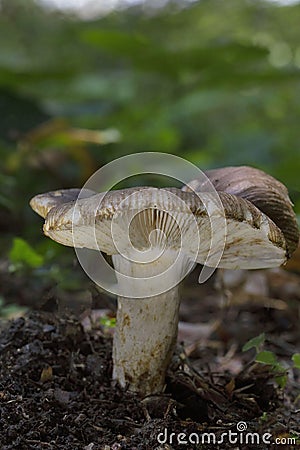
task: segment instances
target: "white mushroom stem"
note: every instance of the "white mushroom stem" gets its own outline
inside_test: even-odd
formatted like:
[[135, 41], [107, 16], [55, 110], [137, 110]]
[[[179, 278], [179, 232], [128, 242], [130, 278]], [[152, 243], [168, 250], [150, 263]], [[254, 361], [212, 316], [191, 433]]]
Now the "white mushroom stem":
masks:
[[[184, 269], [193, 265], [184, 257], [179, 257], [173, 266], [168, 266], [171, 262], [170, 256], [174, 256], [174, 252], [168, 250], [164, 255], [150, 263], [144, 264], [133, 263], [119, 255], [112, 256], [115, 269], [131, 275], [131, 279], [117, 275], [119, 287], [126, 292], [126, 297], [119, 296], [116, 327], [113, 344], [113, 377], [123, 387], [127, 387], [132, 391], [138, 392], [141, 396], [163, 391], [166, 371], [171, 359], [177, 339], [179, 303], [178, 283], [181, 279], [181, 275]], [[146, 296], [158, 291], [163, 291], [158, 295], [150, 297]], [[140, 297], [145, 291], [145, 298]], [[165, 291], [168, 286], [174, 286]], [[127, 295], [131, 292], [131, 298]]]
[[172, 290], [159, 296], [137, 300], [118, 297], [117, 326], [115, 332], [113, 346], [113, 377], [123, 387], [128, 386], [130, 390], [138, 392], [143, 395], [160, 392], [163, 390], [166, 370], [169, 364], [173, 352], [177, 337], [179, 301], [178, 288], [173, 288]]

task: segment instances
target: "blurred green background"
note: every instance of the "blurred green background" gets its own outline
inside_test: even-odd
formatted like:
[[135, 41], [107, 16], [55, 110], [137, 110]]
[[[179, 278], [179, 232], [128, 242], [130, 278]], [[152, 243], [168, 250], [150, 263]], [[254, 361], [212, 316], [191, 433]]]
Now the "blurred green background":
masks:
[[[24, 297], [24, 282], [33, 297], [36, 286], [45, 288], [45, 273], [49, 279], [49, 285], [65, 283], [64, 263], [67, 272], [74, 255], [73, 250], [60, 247], [42, 236], [42, 221], [29, 208], [28, 201], [36, 193], [63, 187], [80, 187], [95, 170], [119, 156], [144, 151], [166, 152], [182, 156], [203, 169], [244, 164], [256, 166], [277, 177], [288, 186], [299, 215], [300, 207], [300, 3], [289, 4], [259, 0], [220, 0], [143, 2], [130, 7], [121, 3], [108, 14], [93, 17], [87, 6], [83, 12], [86, 20], [74, 13], [48, 9], [33, 0], [0, 0], [0, 188], [0, 297], [5, 301], [12, 296]], [[7, 288], [13, 278], [16, 288]], [[69, 276], [70, 289], [75, 284]], [[28, 287], [30, 277], [34, 280]]]

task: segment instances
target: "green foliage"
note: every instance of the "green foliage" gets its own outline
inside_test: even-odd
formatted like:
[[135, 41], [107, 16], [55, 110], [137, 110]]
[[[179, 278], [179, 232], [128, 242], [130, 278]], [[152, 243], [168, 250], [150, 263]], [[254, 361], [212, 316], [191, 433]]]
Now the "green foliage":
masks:
[[115, 317], [113, 318], [105, 316], [103, 317], [101, 317], [100, 322], [101, 325], [105, 327], [111, 328], [115, 328], [116, 324], [116, 319]]
[[268, 413], [264, 411], [261, 417], [260, 416], [260, 421], [262, 422], [266, 422], [268, 419]]
[[12, 263], [14, 269], [20, 265], [24, 265], [30, 268], [37, 268], [43, 265], [44, 261], [43, 256], [39, 254], [32, 248], [28, 242], [21, 238], [14, 238], [12, 247], [9, 253], [9, 257]]
[[276, 364], [277, 361], [276, 357], [274, 353], [270, 351], [262, 351], [258, 353], [257, 352], [256, 359], [254, 359], [258, 362], [269, 365], [273, 365]]
[[265, 341], [265, 333], [261, 333], [261, 334], [251, 339], [245, 343], [242, 349], [243, 352], [245, 352], [252, 348], [255, 348], [257, 353], [259, 352], [259, 349]]
[[[17, 183], [28, 195], [51, 188], [80, 184], [97, 168], [108, 161], [122, 155], [139, 151], [164, 151], [182, 155], [204, 168], [212, 166], [247, 163], [258, 166], [279, 177], [297, 192], [300, 188], [299, 180], [299, 75], [298, 24], [295, 19], [300, 6], [279, 7], [263, 1], [249, 2], [245, 0], [221, 2], [217, 0], [195, 2], [184, 8], [172, 4], [147, 15], [140, 8], [126, 10], [89, 22], [45, 12], [32, 1], [3, 1], [0, 22], [0, 50], [0, 105], [6, 113], [0, 127], [0, 138], [6, 138], [0, 153], [4, 167], [17, 178]], [[120, 131], [123, 140], [103, 149], [88, 142], [72, 144], [69, 134], [50, 127], [48, 135], [41, 138], [38, 126], [50, 117], [63, 118], [69, 126], [100, 130], [114, 127]], [[25, 171], [34, 174], [35, 186], [27, 175]], [[231, 16], [230, 24], [223, 20], [227, 16]]]
[[[276, 356], [273, 352], [266, 350], [261, 350], [265, 343], [265, 333], [261, 333], [261, 334], [251, 339], [244, 345], [242, 349], [244, 352], [249, 350], [253, 348], [255, 349], [255, 362], [262, 364], [268, 365], [273, 375], [275, 380], [279, 387], [284, 388], [287, 382], [287, 369], [278, 361]], [[295, 355], [291, 358], [294, 360]]]
[[256, 356], [255, 361], [261, 363], [261, 364], [265, 364], [270, 366], [273, 373], [276, 381], [279, 387], [284, 388], [286, 384], [287, 381], [286, 368], [279, 363], [276, 356], [273, 352], [269, 351], [260, 351]]
[[292, 359], [294, 363], [295, 368], [296, 368], [300, 369], [300, 353], [295, 353], [292, 357]]

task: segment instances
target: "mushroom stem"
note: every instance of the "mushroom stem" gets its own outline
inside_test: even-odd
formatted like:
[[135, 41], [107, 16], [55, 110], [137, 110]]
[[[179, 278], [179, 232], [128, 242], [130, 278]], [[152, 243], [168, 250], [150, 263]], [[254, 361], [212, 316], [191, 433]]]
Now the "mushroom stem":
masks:
[[137, 392], [142, 396], [163, 391], [165, 380], [165, 374], [173, 353], [177, 337], [179, 303], [178, 286], [158, 296], [142, 299], [130, 299], [122, 297], [118, 297], [117, 326], [115, 332], [113, 344], [113, 377], [123, 387], [128, 386], [130, 390]]
[[117, 319], [113, 345], [113, 377], [123, 387], [127, 387], [143, 396], [150, 394], [162, 392], [165, 381], [165, 374], [176, 344], [178, 325], [179, 301], [178, 285], [182, 278], [183, 273], [187, 273], [194, 265], [190, 259], [172, 250], [168, 249], [161, 253], [160, 249], [156, 248], [139, 256], [144, 262], [134, 262], [120, 255], [113, 255], [112, 259], [116, 272], [119, 290]]

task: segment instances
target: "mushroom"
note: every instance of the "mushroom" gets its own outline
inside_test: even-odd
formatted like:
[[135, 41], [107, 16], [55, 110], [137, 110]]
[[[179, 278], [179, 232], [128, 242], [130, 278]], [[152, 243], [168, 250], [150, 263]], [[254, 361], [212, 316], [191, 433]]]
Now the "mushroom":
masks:
[[[273, 196], [283, 212], [275, 225], [276, 214], [271, 218], [259, 208], [263, 202], [258, 195], [258, 206], [254, 205], [256, 198], [248, 197], [240, 186], [237, 194], [229, 192], [230, 180], [234, 184], [238, 169], [231, 178], [229, 171], [225, 189], [218, 193], [219, 205], [214, 197], [195, 181], [182, 189], [143, 187], [118, 190], [97, 194], [91, 191], [84, 191], [84, 198], [78, 198], [79, 190], [62, 190], [35, 196], [30, 203], [31, 207], [45, 219], [44, 233], [52, 239], [65, 245], [96, 250], [112, 255], [112, 262], [116, 272], [118, 304], [116, 327], [113, 340], [113, 377], [123, 387], [138, 392], [141, 396], [161, 392], [164, 386], [166, 371], [175, 347], [177, 335], [179, 303], [179, 283], [192, 269], [196, 263], [234, 269], [275, 267], [284, 263], [293, 251], [298, 232], [295, 227], [295, 219], [285, 187], [273, 178], [259, 172], [265, 202], [271, 210]], [[219, 190], [219, 177], [211, 171], [208, 175]], [[260, 183], [253, 177], [249, 190]], [[220, 260], [214, 257], [219, 251], [222, 256]], [[245, 198], [238, 196], [241, 191]], [[212, 241], [215, 248], [210, 248]]]
[[[271, 219], [283, 233], [286, 241], [288, 256], [289, 258], [297, 248], [299, 240], [299, 230], [296, 217], [292, 207], [293, 205], [289, 197], [287, 188], [279, 181], [273, 177], [258, 169], [247, 166], [235, 166], [205, 171], [204, 173], [208, 179], [213, 185], [218, 192], [225, 192], [248, 200]], [[181, 189], [184, 191], [197, 191], [201, 192], [205, 191], [205, 182], [202, 180], [193, 180]]]

